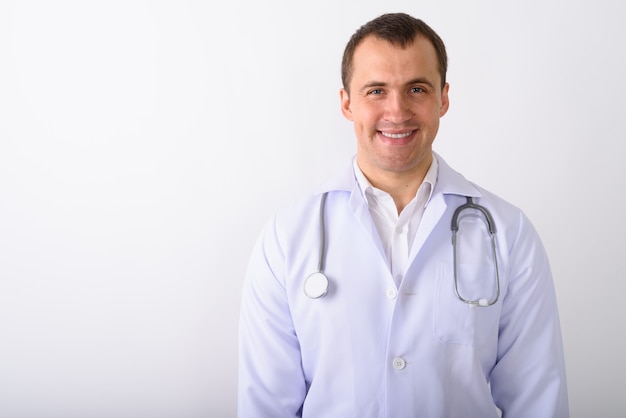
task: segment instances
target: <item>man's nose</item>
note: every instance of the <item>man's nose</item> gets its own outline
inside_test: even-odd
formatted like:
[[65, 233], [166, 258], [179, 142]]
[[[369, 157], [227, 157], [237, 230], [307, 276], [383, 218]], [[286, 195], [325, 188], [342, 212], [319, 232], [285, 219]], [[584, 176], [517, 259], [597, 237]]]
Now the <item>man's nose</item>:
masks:
[[401, 123], [406, 121], [410, 119], [415, 115], [411, 108], [408, 98], [403, 94], [398, 93], [396, 94], [390, 94], [387, 99], [385, 109], [385, 119], [391, 122], [396, 123]]

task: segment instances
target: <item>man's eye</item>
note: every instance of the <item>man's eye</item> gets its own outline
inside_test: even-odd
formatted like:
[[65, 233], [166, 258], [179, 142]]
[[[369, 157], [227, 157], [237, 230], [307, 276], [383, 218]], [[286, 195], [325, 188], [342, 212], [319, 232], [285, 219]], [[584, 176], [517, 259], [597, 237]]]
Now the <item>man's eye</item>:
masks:
[[382, 90], [380, 89], [374, 89], [370, 91], [369, 94], [378, 95], [382, 94]]
[[411, 90], [412, 93], [423, 93], [424, 91], [425, 90], [419, 87], [413, 87]]

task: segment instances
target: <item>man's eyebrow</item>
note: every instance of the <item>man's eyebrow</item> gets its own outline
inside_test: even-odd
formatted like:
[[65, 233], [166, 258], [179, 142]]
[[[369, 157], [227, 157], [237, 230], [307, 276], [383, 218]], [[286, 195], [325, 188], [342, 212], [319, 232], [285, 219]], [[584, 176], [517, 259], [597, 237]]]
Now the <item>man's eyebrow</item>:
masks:
[[370, 88], [379, 87], [383, 87], [387, 86], [387, 83], [376, 81], [370, 81], [363, 85], [359, 90], [360, 91], [362, 91]]
[[407, 85], [424, 84], [432, 88], [434, 85], [431, 81], [426, 78], [420, 77], [413, 79], [407, 83]]

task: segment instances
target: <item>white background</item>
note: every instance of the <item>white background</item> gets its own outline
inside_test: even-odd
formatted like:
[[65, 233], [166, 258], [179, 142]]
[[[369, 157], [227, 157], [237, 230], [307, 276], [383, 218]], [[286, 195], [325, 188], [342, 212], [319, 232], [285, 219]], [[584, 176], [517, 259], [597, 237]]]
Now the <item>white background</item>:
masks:
[[261, 227], [275, 209], [318, 185], [346, 163], [355, 150], [352, 126], [339, 114], [340, 60], [344, 45], [357, 27], [385, 11], [405, 11], [428, 22], [446, 41], [450, 58], [450, 106], [434, 148], [467, 177], [523, 208], [539, 230], [550, 256], [558, 294], [566, 353], [572, 417], [616, 417], [626, 409], [622, 383], [626, 374], [623, 301], [626, 296], [625, 243], [624, 101], [626, 96], [626, 32], [622, 1], [534, 0], [521, 2], [481, 1], [267, 1], [4, 1], [0, 2], [0, 416], [13, 418], [84, 417], [233, 417], [236, 409], [237, 325], [241, 285], [249, 253]]

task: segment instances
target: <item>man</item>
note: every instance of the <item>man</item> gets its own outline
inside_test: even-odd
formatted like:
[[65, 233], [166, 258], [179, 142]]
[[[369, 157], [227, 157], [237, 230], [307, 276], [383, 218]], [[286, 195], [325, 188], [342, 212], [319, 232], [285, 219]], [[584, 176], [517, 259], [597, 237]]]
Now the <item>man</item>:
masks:
[[[239, 417], [498, 417], [498, 408], [503, 417], [568, 417], [568, 407], [563, 352], [554, 289], [547, 256], [532, 225], [520, 210], [454, 172], [432, 148], [441, 118], [449, 108], [446, 49], [438, 35], [423, 22], [405, 14], [385, 14], [359, 28], [346, 46], [342, 66], [341, 110], [346, 118], [354, 123], [358, 152], [345, 173], [314, 195], [278, 212], [266, 226], [253, 252], [243, 290], [240, 329]], [[455, 215], [456, 209], [467, 203], [473, 205]], [[453, 242], [451, 226], [459, 224]]]

